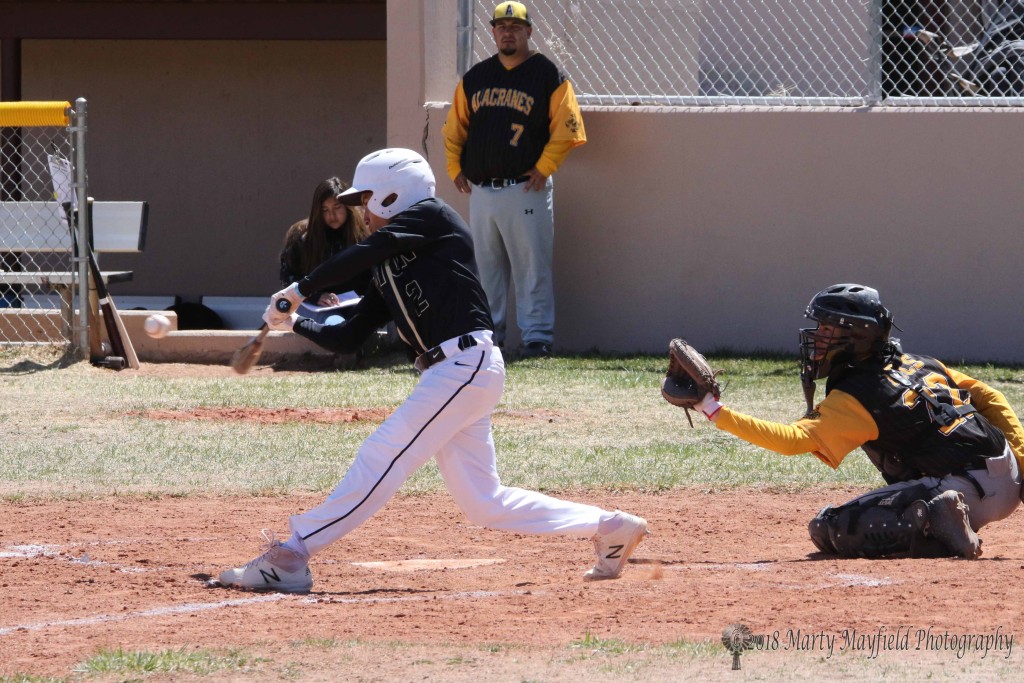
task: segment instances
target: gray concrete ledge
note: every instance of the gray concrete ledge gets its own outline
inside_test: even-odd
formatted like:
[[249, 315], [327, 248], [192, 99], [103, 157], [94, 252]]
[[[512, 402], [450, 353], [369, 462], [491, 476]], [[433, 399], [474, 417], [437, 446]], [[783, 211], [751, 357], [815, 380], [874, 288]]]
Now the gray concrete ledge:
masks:
[[[129, 333], [139, 360], [143, 362], [166, 362], [212, 364], [227, 364], [234, 353], [257, 334], [256, 330], [246, 331], [198, 330], [174, 331], [161, 339], [151, 339], [140, 329], [140, 334]], [[315, 361], [329, 363], [336, 355], [293, 333], [272, 331], [267, 335], [258, 364], [272, 364], [284, 361]]]
[[[121, 316], [140, 362], [162, 362], [216, 364], [227, 364], [234, 353], [257, 334], [259, 330], [177, 330], [177, 318], [173, 312], [163, 311], [122, 311]], [[294, 333], [271, 331], [266, 338], [257, 364], [294, 363], [308, 362], [329, 365], [336, 359], [343, 362], [349, 359], [338, 356]], [[172, 330], [165, 338], [157, 339], [149, 337], [143, 329], [144, 320], [155, 312], [166, 316], [171, 321]]]
[[[177, 330], [177, 315], [170, 311], [126, 310], [119, 313], [140, 362], [174, 363], [227, 364], [234, 353], [256, 335], [259, 330]], [[271, 331], [266, 338], [258, 364], [276, 364], [330, 366], [343, 367], [354, 362], [355, 357], [335, 354], [294, 333]], [[0, 333], [4, 333], [5, 326], [16, 327], [20, 334], [16, 339], [12, 333], [2, 336], [6, 340], [21, 342], [53, 342], [58, 340], [61, 323], [59, 311], [48, 309], [0, 309]], [[143, 328], [144, 319], [155, 313], [166, 316], [171, 323], [172, 331], [161, 340], [148, 337]]]

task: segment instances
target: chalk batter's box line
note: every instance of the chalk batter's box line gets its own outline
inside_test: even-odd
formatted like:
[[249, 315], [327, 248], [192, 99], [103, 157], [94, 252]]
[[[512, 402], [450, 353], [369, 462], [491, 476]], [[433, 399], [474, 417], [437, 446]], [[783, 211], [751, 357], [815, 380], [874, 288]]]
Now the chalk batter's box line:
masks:
[[[147, 566], [143, 567], [99, 560], [89, 557], [87, 552], [77, 557], [67, 554], [69, 549], [104, 546], [156, 544], [156, 541], [144, 539], [114, 539], [114, 540], [74, 542], [63, 544], [17, 544], [4, 546], [0, 551], [0, 559], [30, 559], [42, 557], [50, 559], [79, 565], [99, 567], [110, 567], [121, 573], [141, 573], [175, 571], [180, 570], [180, 566]], [[188, 538], [168, 539], [172, 541], [204, 543], [219, 539], [186, 537]], [[323, 560], [323, 564], [338, 564], [338, 560]], [[202, 569], [203, 565], [193, 565], [197, 569]]]
[[[86, 553], [79, 557], [75, 557], [67, 554], [67, 549], [71, 548], [103, 546], [109, 545], [146, 544], [144, 540], [137, 541], [129, 540], [113, 540], [111, 541], [100, 541], [80, 542], [64, 544], [29, 544], [9, 545], [0, 551], [0, 558], [32, 559], [40, 557], [80, 565], [98, 567], [111, 567], [122, 573], [141, 573], [176, 570], [174, 566], [152, 566], [142, 567], [93, 559]], [[177, 540], [189, 542], [203, 542], [213, 539], [199, 539], [187, 538]]]
[[50, 628], [79, 627], [108, 623], [123, 622], [141, 618], [160, 617], [201, 612], [229, 607], [249, 605], [291, 599], [298, 603], [313, 604], [335, 603], [354, 604], [366, 604], [412, 602], [424, 602], [442, 600], [468, 600], [486, 598], [497, 598], [526, 595], [539, 595], [536, 591], [476, 591], [424, 596], [408, 596], [388, 598], [321, 598], [306, 596], [297, 596], [278, 593], [210, 603], [192, 603], [183, 605], [162, 607], [125, 614], [103, 614], [75, 619], [32, 623], [0, 628], [0, 637], [19, 631], [38, 631]]
[[[804, 583], [776, 583], [775, 587], [780, 589], [797, 590], [822, 590], [851, 587], [862, 587], [873, 588], [893, 585], [901, 583], [888, 577], [877, 577], [848, 573], [825, 573], [824, 578], [830, 582]], [[764, 562], [760, 563], [726, 563], [683, 565], [672, 565], [664, 568], [671, 571], [711, 571], [734, 570], [764, 573], [766, 574], [781, 567], [778, 562]]]
[[[29, 559], [41, 557], [84, 566], [112, 568], [120, 573], [139, 574], [153, 572], [167, 572], [180, 571], [181, 566], [149, 566], [141, 567], [91, 558], [87, 552], [80, 556], [76, 557], [67, 554], [67, 548], [144, 544], [156, 542], [143, 539], [117, 539], [115, 540], [75, 542], [64, 544], [20, 544], [8, 545], [0, 550], [0, 558]], [[345, 564], [368, 569], [387, 569], [378, 565], [388, 563], [345, 561], [325, 558], [319, 562], [324, 565], [334, 565]], [[208, 542], [216, 539], [189, 537], [185, 538], [171, 539], [184, 542]], [[485, 565], [501, 563], [506, 560], [499, 558], [472, 561]], [[192, 565], [195, 570], [203, 570], [206, 565]], [[472, 564], [455, 568], [472, 568]], [[434, 560], [441, 564], [447, 560]], [[422, 567], [427, 570], [432, 567]], [[405, 561], [396, 561], [400, 564]]]
[[[65, 548], [81, 546], [118, 545], [146, 543], [146, 539], [121, 539], [119, 540], [80, 542], [65, 544], [32, 544], [8, 545], [5, 550], [0, 550], [0, 557], [29, 558], [42, 556], [67, 562], [89, 566], [111, 567], [122, 573], [143, 573], [163, 571], [177, 571], [178, 567], [162, 566], [138, 567], [92, 559], [86, 555], [76, 558], [60, 554]], [[880, 578], [848, 573], [839, 573], [826, 576], [836, 581], [814, 583], [788, 584], [779, 587], [792, 590], [822, 590], [840, 587], [879, 587], [899, 583], [887, 577]], [[670, 565], [664, 568], [673, 571], [727, 570], [731, 569], [754, 572], [769, 572], [778, 568], [778, 563], [772, 562], [763, 563], [725, 563], [690, 565]], [[190, 542], [205, 542], [215, 539], [203, 538], [180, 538], [175, 540]], [[324, 564], [341, 564], [335, 560], [325, 560]], [[353, 566], [364, 566], [368, 563], [350, 562]]]

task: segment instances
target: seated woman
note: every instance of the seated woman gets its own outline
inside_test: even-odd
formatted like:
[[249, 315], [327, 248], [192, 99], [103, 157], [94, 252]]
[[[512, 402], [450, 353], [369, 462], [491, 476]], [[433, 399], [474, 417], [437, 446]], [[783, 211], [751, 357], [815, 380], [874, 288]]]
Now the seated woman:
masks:
[[[292, 224], [286, 233], [283, 247], [280, 257], [280, 277], [282, 284], [286, 286], [300, 280], [328, 258], [367, 237], [369, 233], [360, 207], [348, 207], [337, 200], [337, 195], [349, 188], [348, 184], [336, 177], [330, 177], [319, 183], [314, 192], [309, 217]], [[366, 272], [331, 291], [317, 292], [307, 299], [308, 306], [314, 308], [333, 307], [342, 304], [343, 300], [355, 299], [364, 292], [370, 275]]]
[[[366, 238], [370, 233], [361, 207], [349, 207], [339, 202], [336, 197], [350, 185], [336, 177], [330, 177], [319, 183], [314, 192], [309, 217], [292, 224], [286, 233], [283, 248], [280, 255], [280, 280], [286, 286], [300, 280], [327, 259]], [[292, 330], [326, 349], [340, 353], [332, 335], [335, 326], [345, 320], [347, 310], [359, 300], [370, 284], [370, 271], [365, 271], [328, 290], [313, 293], [297, 310]]]

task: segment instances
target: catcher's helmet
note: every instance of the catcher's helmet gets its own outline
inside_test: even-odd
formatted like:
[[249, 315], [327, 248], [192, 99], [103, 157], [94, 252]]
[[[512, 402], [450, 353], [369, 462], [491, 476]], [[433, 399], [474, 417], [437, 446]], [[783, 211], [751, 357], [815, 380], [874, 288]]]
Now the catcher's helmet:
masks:
[[363, 193], [370, 192], [371, 196], [366, 207], [374, 214], [382, 218], [389, 219], [421, 201], [435, 196], [435, 177], [427, 161], [419, 154], [411, 150], [399, 148], [387, 148], [367, 155], [357, 165], [353, 180], [352, 187], [337, 196], [338, 200], [347, 205], [359, 205]]
[[800, 341], [802, 376], [806, 379], [820, 379], [828, 376], [832, 370], [844, 364], [882, 353], [888, 341], [893, 323], [892, 315], [881, 303], [877, 289], [855, 284], [837, 284], [820, 291], [812, 298], [805, 311], [805, 316], [818, 323], [817, 327], [800, 329]]

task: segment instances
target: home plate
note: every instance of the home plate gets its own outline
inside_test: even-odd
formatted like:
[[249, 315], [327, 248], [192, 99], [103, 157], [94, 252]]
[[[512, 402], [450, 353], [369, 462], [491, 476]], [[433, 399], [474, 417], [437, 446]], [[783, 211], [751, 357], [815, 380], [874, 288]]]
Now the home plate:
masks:
[[355, 566], [392, 572], [410, 572], [422, 570], [451, 569], [459, 569], [503, 563], [506, 559], [453, 559], [416, 559], [393, 561], [361, 562], [353, 562]]

